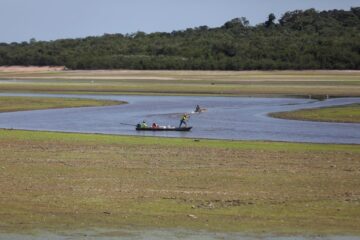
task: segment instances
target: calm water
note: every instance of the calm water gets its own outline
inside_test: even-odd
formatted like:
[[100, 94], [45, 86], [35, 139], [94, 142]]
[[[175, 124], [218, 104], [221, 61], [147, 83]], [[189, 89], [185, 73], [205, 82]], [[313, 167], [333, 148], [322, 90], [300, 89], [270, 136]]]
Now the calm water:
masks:
[[[33, 94], [0, 94], [0, 96], [19, 95], [24, 96], [71, 97], [101, 99], [122, 100], [129, 102], [129, 104], [115, 106], [27, 111], [0, 114], [0, 128], [5, 128], [75, 132], [132, 135], [176, 137], [223, 139], [246, 140], [264, 140], [302, 142], [333, 143], [349, 143], [360, 144], [360, 124], [338, 123], [328, 123], [274, 119], [266, 115], [271, 112], [286, 111], [298, 109], [340, 105], [352, 103], [360, 103], [360, 98], [347, 98], [329, 99], [325, 101], [319, 101], [307, 99], [285, 98], [220, 97], [168, 96], [123, 96], [101, 95], [65, 95]], [[161, 125], [178, 125], [182, 113], [193, 111], [197, 103], [209, 111], [199, 114], [191, 114], [189, 125], [194, 126], [191, 132], [136, 132], [133, 126], [125, 125], [120, 123], [133, 124], [145, 120], [149, 123], [155, 122]]]

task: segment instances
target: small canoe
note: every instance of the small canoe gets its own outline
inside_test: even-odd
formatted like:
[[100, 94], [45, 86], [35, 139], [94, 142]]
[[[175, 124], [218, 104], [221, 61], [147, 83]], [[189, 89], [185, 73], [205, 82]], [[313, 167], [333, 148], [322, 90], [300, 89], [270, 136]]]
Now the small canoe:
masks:
[[136, 127], [136, 130], [139, 131], [189, 131], [193, 128], [191, 127], [180, 127], [182, 128], [174, 127], [161, 126], [157, 127]]
[[208, 110], [206, 108], [202, 108], [197, 111], [196, 110], [192, 112], [195, 113], [200, 113], [205, 112]]

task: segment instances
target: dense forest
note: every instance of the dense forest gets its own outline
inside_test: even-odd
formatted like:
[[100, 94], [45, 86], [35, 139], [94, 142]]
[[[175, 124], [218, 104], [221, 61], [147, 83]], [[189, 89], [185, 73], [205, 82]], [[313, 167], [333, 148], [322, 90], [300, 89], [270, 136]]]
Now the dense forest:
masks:
[[233, 19], [216, 28], [211, 28], [204, 26], [168, 33], [164, 32], [157, 32], [149, 34], [138, 32], [124, 35], [120, 34], [104, 34], [103, 36], [74, 39], [63, 39], [52, 41], [37, 41], [33, 38], [29, 42], [15, 43], [0, 43], [0, 65], [36, 65], [40, 66], [49, 65], [65, 66], [70, 69], [178, 69], [207, 70], [300, 69], [360, 69], [360, 7], [353, 7], [348, 11], [340, 10], [323, 11], [319, 12], [314, 9], [286, 12], [278, 21], [273, 13], [269, 15], [262, 24], [251, 26], [246, 18], [242, 17]]

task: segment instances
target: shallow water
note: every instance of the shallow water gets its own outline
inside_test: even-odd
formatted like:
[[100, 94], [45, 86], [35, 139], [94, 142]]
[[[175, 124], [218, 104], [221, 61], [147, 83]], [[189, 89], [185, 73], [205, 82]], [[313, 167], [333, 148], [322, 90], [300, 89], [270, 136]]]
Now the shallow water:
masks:
[[[0, 96], [34, 96], [73, 97], [100, 99], [123, 100], [130, 104], [115, 106], [42, 110], [5, 113], [0, 113], [0, 128], [73, 132], [152, 136], [200, 138], [246, 140], [263, 140], [301, 142], [332, 143], [345, 143], [360, 144], [360, 124], [346, 123], [330, 123], [276, 119], [267, 116], [269, 112], [287, 111], [299, 109], [340, 105], [354, 103], [360, 103], [360, 98], [339, 98], [322, 101], [294, 98], [266, 98], [244, 97], [207, 97], [185, 96], [140, 96], [86, 95], [33, 94], [32, 94], [0, 94]], [[197, 103], [209, 111], [199, 114], [191, 114], [189, 125], [193, 126], [192, 132], [141, 132], [135, 131], [133, 126], [125, 125], [120, 123], [135, 124], [145, 119], [149, 124], [155, 122], [161, 125], [178, 125], [182, 113], [193, 111]]]

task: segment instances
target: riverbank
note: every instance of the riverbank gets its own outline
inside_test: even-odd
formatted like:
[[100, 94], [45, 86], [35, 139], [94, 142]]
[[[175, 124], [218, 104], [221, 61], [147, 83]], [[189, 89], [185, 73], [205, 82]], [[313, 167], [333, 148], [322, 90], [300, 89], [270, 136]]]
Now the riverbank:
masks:
[[26, 232], [37, 228], [52, 231], [88, 228], [121, 228], [129, 226], [144, 228], [181, 228], [231, 232], [289, 234], [319, 234], [360, 235], [358, 227], [360, 223], [360, 194], [358, 190], [360, 183], [360, 151], [357, 145], [300, 144], [294, 143], [208, 140], [176, 139], [145, 137], [132, 137], [86, 134], [73, 134], [7, 130], [0, 130], [0, 193], [0, 225], [3, 232]]
[[277, 118], [297, 120], [315, 121], [328, 122], [353, 123], [360, 123], [360, 104], [351, 104], [347, 105], [332, 107], [319, 108], [311, 109], [306, 109], [287, 112], [282, 112], [268, 114], [271, 116]]
[[45, 92], [68, 93], [87, 93], [120, 94], [171, 95], [210, 95], [233, 96], [296, 96], [300, 97], [322, 99], [330, 97], [344, 97], [349, 96], [360, 97], [360, 71], [354, 71], [145, 71], [111, 70], [83, 71], [24, 71], [10, 72], [0, 71], [0, 92]]

